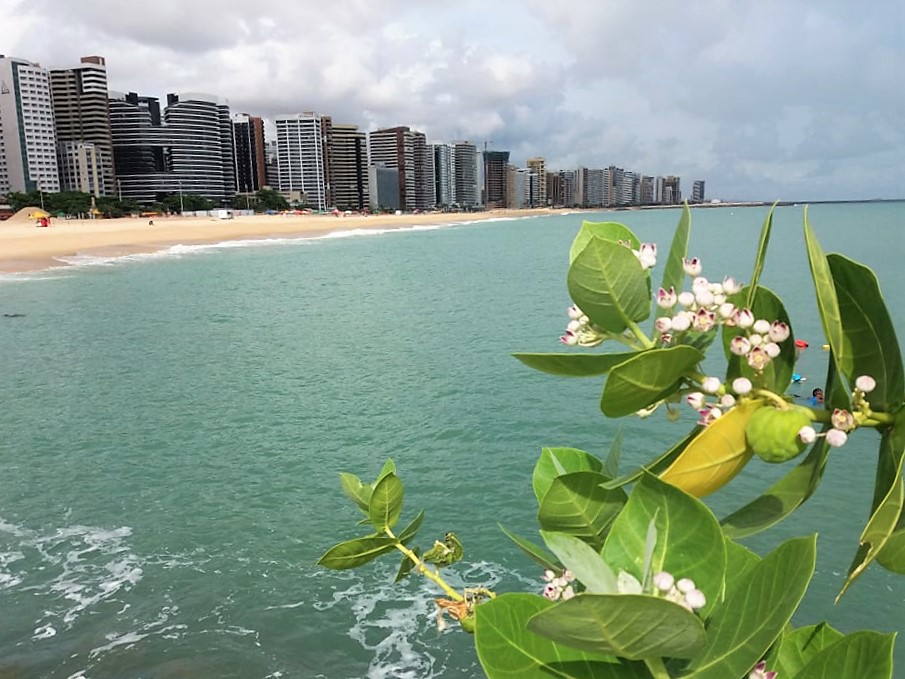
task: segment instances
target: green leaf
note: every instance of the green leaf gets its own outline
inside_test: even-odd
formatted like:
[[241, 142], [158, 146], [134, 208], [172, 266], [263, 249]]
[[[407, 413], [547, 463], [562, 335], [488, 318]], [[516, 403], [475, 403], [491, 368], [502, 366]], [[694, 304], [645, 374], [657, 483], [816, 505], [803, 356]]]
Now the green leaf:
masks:
[[744, 401], [703, 429], [666, 470], [660, 475], [661, 479], [696, 497], [702, 497], [719, 489], [732, 480], [751, 459], [753, 452], [747, 447], [746, 430], [750, 417], [762, 404], [756, 401]]
[[619, 488], [638, 480], [647, 472], [659, 474], [672, 465], [675, 460], [696, 437], [701, 430], [701, 426], [697, 426], [671, 448], [644, 466], [622, 476], [613, 479], [603, 484], [604, 488], [609, 489]]
[[747, 571], [757, 565], [761, 560], [760, 556], [728, 538], [725, 540], [726, 554], [726, 569], [725, 586], [721, 598], [724, 602], [730, 592], [741, 579]]
[[[835, 362], [837, 373], [844, 375], [842, 360], [846, 353], [845, 344], [845, 332], [843, 326], [835, 287], [826, 257], [808, 221], [807, 214], [807, 207], [804, 209], [804, 220], [805, 241], [823, 329], [831, 350], [830, 360]], [[835, 407], [851, 409], [849, 393], [844, 390], [838, 390], [837, 395], [838, 401], [830, 404]]]
[[627, 500], [626, 493], [622, 489], [607, 490], [601, 486], [608, 478], [597, 472], [585, 471], [566, 474], [554, 479], [549, 489], [541, 501], [538, 513], [538, 521], [542, 530], [563, 532], [585, 540], [597, 549], [602, 547], [606, 531]]
[[[845, 636], [824, 622], [819, 624], [798, 628], [784, 635], [766, 659], [767, 667], [771, 670], [777, 671], [779, 676], [783, 677], [794, 678], [801, 669], [823, 650]], [[855, 676], [869, 676], [867, 675], [851, 675]]]
[[876, 276], [872, 270], [839, 254], [829, 254], [826, 259], [833, 279], [840, 316], [844, 330], [844, 351], [837, 356], [843, 374], [852, 388], [858, 376], [868, 375], [876, 379], [876, 388], [865, 396], [874, 410], [889, 412], [896, 410], [905, 400], [905, 378], [900, 347], [896, 335], [895, 329], [884, 301]]
[[759, 278], [763, 268], [772, 225], [773, 213], [777, 204], [775, 202], [771, 207], [766, 218], [761, 231], [760, 240], [756, 257], [754, 268], [749, 286], [747, 303], [744, 305], [751, 309], [757, 293]]
[[581, 594], [533, 615], [528, 624], [529, 630], [562, 644], [586, 651], [612, 654], [631, 660], [666, 657], [675, 658], [691, 658], [705, 643], [704, 623], [693, 613], [673, 602], [647, 595], [626, 595]]
[[716, 518], [702, 502], [648, 473], [635, 486], [625, 507], [613, 523], [602, 551], [603, 559], [614, 571], [625, 570], [641, 580], [646, 577], [643, 561], [646, 548], [649, 525], [652, 521], [656, 528], [657, 541], [652, 555], [651, 568], [654, 573], [665, 571], [692, 579], [706, 596], [707, 604], [703, 611], [705, 617], [717, 602], [719, 595], [723, 592], [726, 567], [726, 551], [724, 537]]
[[622, 352], [618, 353], [587, 354], [581, 353], [517, 353], [512, 355], [526, 365], [539, 371], [557, 376], [576, 377], [585, 377], [605, 375], [615, 366], [633, 356], [636, 352]]
[[344, 493], [355, 502], [358, 507], [367, 515], [372, 489], [370, 484], [365, 484], [354, 474], [342, 472], [340, 475], [341, 486]]
[[686, 346], [675, 346], [662, 349], [655, 349], [637, 353], [631, 358], [613, 368], [605, 384], [601, 401], [601, 410], [609, 417], [619, 417], [632, 414], [655, 403], [676, 392], [680, 385], [682, 378], [703, 359], [703, 354], [696, 349]]
[[[727, 362], [726, 382], [730, 382], [739, 377], [747, 377], [754, 385], [763, 387], [780, 394], [784, 393], [791, 382], [796, 358], [794, 334], [780, 344], [780, 354], [769, 363], [761, 373], [755, 372], [749, 365], [746, 359], [731, 353], [730, 346], [732, 339], [738, 335], [736, 328], [724, 325], [722, 331], [722, 343]], [[752, 302], [745, 302], [746, 293], [744, 290], [729, 297], [728, 301], [738, 306], [747, 303], [757, 319], [764, 319], [771, 322], [778, 320], [786, 323], [792, 331], [791, 321], [780, 298], [768, 288], [759, 286]]]
[[816, 555], [816, 536], [793, 539], [783, 543], [756, 565], [748, 570], [729, 591], [724, 604], [716, 608], [708, 623], [707, 643], [702, 652], [693, 659], [686, 677], [690, 679], [725, 679], [729, 677], [740, 677], [751, 669], [764, 655], [789, 621], [801, 600], [813, 575]]
[[392, 552], [395, 548], [396, 540], [386, 536], [369, 536], [337, 544], [325, 553], [318, 561], [318, 565], [337, 570], [351, 569], [362, 565], [385, 553]]
[[603, 471], [605, 475], [611, 478], [615, 478], [618, 474], [619, 461], [621, 456], [623, 433], [622, 427], [619, 427], [611, 445], [610, 449], [606, 458]]
[[[905, 467], [905, 411], [900, 410], [893, 426], [885, 431], [881, 439], [871, 516], [859, 539], [859, 548], [849, 570], [845, 583], [836, 598], [837, 602], [857, 578], [865, 571], [868, 566], [884, 549], [900, 522], [905, 501], [905, 480], [903, 480], [903, 467]], [[898, 548], [886, 555], [885, 561], [891, 565], [905, 566], [899, 562]]]
[[561, 565], [556, 561], [556, 557], [537, 545], [509, 531], [499, 523], [498, 525], [503, 533], [508, 537], [528, 556], [533, 559], [545, 569], [559, 572], [558, 571], [562, 570]]
[[742, 538], [761, 532], [783, 520], [809, 499], [819, 485], [825, 468], [829, 450], [825, 438], [819, 438], [806, 458], [786, 475], [771, 486], [761, 496], [721, 520], [725, 534], [732, 538]]
[[602, 464], [598, 459], [584, 451], [572, 448], [544, 448], [533, 471], [532, 484], [539, 503], [546, 494], [555, 478], [564, 474], [580, 471], [586, 471], [601, 472]]
[[636, 250], [640, 249], [640, 240], [624, 224], [613, 222], [597, 222], [583, 221], [579, 232], [571, 246], [569, 260], [571, 264], [591, 240], [595, 236], [599, 238], [618, 243], [620, 240], [631, 244], [632, 249]]
[[369, 505], [369, 515], [372, 526], [380, 532], [393, 527], [399, 519], [401, 513], [403, 497], [403, 485], [400, 479], [392, 472], [388, 472], [382, 476], [374, 488]]
[[420, 527], [424, 517], [424, 510], [421, 510], [417, 516], [399, 533], [398, 540], [404, 544], [410, 540], [416, 535], [418, 530]]
[[893, 670], [893, 651], [895, 634], [883, 634], [871, 631], [860, 631], [845, 636], [830, 645], [810, 661], [801, 671], [794, 675], [794, 679], [834, 679], [841, 677], [880, 679], [891, 679]]
[[[668, 256], [664, 267], [663, 276], [660, 287], [667, 291], [672, 287], [678, 293], [682, 291], [685, 275], [683, 260], [687, 257], [687, 251], [690, 234], [690, 224], [691, 216], [687, 201], [683, 207], [683, 211], [676, 229]], [[658, 307], [656, 315], [659, 317], [671, 315], [672, 311]]]
[[375, 486], [386, 476], [391, 473], [396, 474], [396, 468], [394, 463], [392, 459], [388, 459], [384, 464], [374, 484]]
[[650, 315], [649, 276], [631, 250], [614, 242], [594, 236], [572, 263], [568, 272], [567, 281], [570, 296], [595, 325], [603, 330], [618, 334], [623, 332], [631, 322], [642, 321]]
[[547, 546], [558, 558], [567, 569], [571, 571], [575, 576], [585, 587], [588, 592], [594, 594], [616, 594], [618, 590], [617, 577], [597, 551], [582, 540], [563, 533], [540, 531]]
[[555, 605], [550, 601], [539, 596], [527, 594], [506, 593], [476, 607], [475, 612], [476, 621], [475, 642], [478, 658], [484, 671], [489, 679], [650, 679], [651, 675], [642, 663], [626, 661], [605, 655], [584, 652], [561, 645], [528, 631], [527, 622], [534, 615]]
[[[405, 579], [415, 566], [415, 562], [410, 559], [408, 555], [403, 554], [401, 563], [394, 581], [397, 583]], [[412, 551], [416, 556], [420, 557], [420, 550], [417, 546], [412, 549]]]

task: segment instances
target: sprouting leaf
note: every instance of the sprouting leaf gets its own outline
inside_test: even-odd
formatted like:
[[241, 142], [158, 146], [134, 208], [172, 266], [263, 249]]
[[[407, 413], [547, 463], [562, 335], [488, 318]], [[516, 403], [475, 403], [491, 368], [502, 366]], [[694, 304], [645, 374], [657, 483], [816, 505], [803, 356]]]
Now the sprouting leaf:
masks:
[[417, 516], [398, 534], [398, 540], [404, 544], [415, 537], [424, 517], [424, 510], [421, 510]]
[[629, 359], [613, 368], [605, 384], [601, 400], [601, 410], [609, 417], [620, 417], [632, 414], [657, 402], [675, 393], [681, 383], [682, 378], [703, 359], [703, 353], [689, 346], [675, 346], [670, 348], [656, 349], [637, 353]]
[[372, 489], [371, 485], [363, 483], [356, 475], [350, 473], [342, 472], [340, 475], [341, 486], [344, 493], [355, 502], [358, 507], [367, 515]]
[[375, 486], [387, 475], [391, 473], [396, 474], [396, 468], [394, 463], [392, 459], [387, 459], [382, 468], [375, 482]]
[[580, 471], [587, 471], [600, 472], [603, 466], [599, 459], [582, 450], [571, 448], [543, 448], [533, 472], [532, 483], [535, 494], [539, 503], [543, 498], [555, 478], [564, 474]]
[[602, 547], [606, 531], [627, 500], [626, 493], [622, 489], [607, 490], [601, 486], [608, 479], [598, 472], [580, 471], [556, 477], [541, 502], [538, 513], [538, 521], [542, 530], [563, 532], [588, 541], [597, 549]]
[[555, 571], [559, 571], [561, 568], [557, 562], [556, 557], [537, 545], [509, 531], [499, 523], [498, 525], [503, 533], [508, 537], [528, 556], [533, 559], [545, 569]]
[[401, 513], [403, 497], [403, 485], [400, 479], [392, 472], [386, 472], [380, 479], [374, 488], [369, 502], [369, 516], [373, 527], [378, 531], [383, 531], [388, 528], [392, 528], [398, 520]]
[[595, 354], [585, 353], [517, 353], [512, 355], [526, 365], [539, 371], [552, 375], [570, 377], [588, 377], [606, 375], [613, 367], [633, 356], [637, 352], [620, 352]]
[[618, 659], [610, 655], [590, 653], [573, 649], [533, 633], [527, 629], [528, 620], [534, 615], [556, 604], [535, 594], [506, 593], [476, 607], [475, 612], [476, 621], [475, 638], [476, 651], [483, 670], [490, 679], [650, 679], [650, 674], [643, 663]]
[[387, 536], [377, 535], [350, 540], [336, 545], [326, 552], [318, 561], [318, 565], [337, 570], [351, 569], [362, 565], [383, 554], [393, 551], [397, 541]]
[[647, 595], [618, 594], [582, 594], [538, 613], [531, 618], [527, 626], [530, 631], [571, 647], [586, 651], [608, 653], [632, 660], [639, 660], [652, 657], [689, 658], [702, 648], [706, 639], [703, 622], [697, 615], [681, 606], [668, 600]]
[[762, 404], [757, 401], [744, 401], [702, 430], [672, 464], [660, 475], [661, 479], [696, 497], [702, 497], [721, 488], [743, 469], [754, 453], [747, 446], [745, 432], [750, 417]]
[[556, 532], [541, 531], [542, 536], [548, 548], [553, 552], [566, 568], [572, 572], [575, 576], [586, 588], [588, 592], [602, 594], [617, 593], [618, 589], [617, 577], [596, 550], [583, 541], [570, 535]]
[[[683, 207], [682, 213], [674, 235], [670, 250], [664, 266], [663, 277], [660, 286], [667, 291], [672, 287], [679, 293], [682, 289], [685, 275], [684, 268], [684, 260], [687, 256], [687, 251], [690, 234], [690, 224], [691, 216], [687, 201]], [[657, 317], [665, 316], [671, 314], [670, 310], [657, 307]]]
[[[412, 571], [415, 566], [415, 562], [406, 554], [403, 554], [401, 563], [394, 581], [398, 583], [404, 579]], [[412, 551], [416, 556], [420, 557], [420, 550], [417, 546], [412, 549]]]
[[755, 264], [748, 290], [748, 297], [746, 306], [750, 308], [754, 302], [757, 292], [759, 278], [763, 268], [772, 225], [772, 219], [776, 204], [775, 202], [771, 207], [766, 218], [761, 231], [760, 240], [756, 257]]
[[637, 251], [640, 247], [640, 241], [631, 230], [621, 223], [611, 222], [597, 222], [583, 221], [579, 232], [571, 245], [569, 261], [570, 265], [587, 245], [594, 236], [617, 243], [621, 241], [631, 244], [631, 248]]
[[645, 320], [650, 314], [649, 276], [636, 257], [628, 248], [609, 240], [594, 236], [573, 261], [568, 272], [567, 281], [570, 296], [595, 325], [601, 329], [616, 334], [622, 333], [630, 323]]

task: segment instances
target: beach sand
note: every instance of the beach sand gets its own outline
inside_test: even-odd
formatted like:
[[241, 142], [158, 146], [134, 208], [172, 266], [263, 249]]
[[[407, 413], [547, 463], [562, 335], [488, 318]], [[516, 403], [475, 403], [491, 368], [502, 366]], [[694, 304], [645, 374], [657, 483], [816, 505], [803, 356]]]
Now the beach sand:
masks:
[[49, 228], [36, 227], [33, 220], [25, 222], [0, 221], [0, 273], [15, 273], [41, 270], [65, 265], [61, 258], [88, 255], [111, 257], [162, 250], [177, 244], [215, 243], [237, 239], [300, 238], [322, 235], [330, 232], [360, 229], [382, 229], [481, 221], [489, 219], [530, 217], [561, 213], [562, 210], [536, 209], [532, 210], [497, 210], [475, 213], [439, 213], [365, 216], [361, 215], [338, 216], [328, 215], [268, 215], [238, 216], [230, 220], [222, 220], [211, 217], [153, 217], [153, 227], [147, 218], [132, 218], [85, 220], [53, 219]]

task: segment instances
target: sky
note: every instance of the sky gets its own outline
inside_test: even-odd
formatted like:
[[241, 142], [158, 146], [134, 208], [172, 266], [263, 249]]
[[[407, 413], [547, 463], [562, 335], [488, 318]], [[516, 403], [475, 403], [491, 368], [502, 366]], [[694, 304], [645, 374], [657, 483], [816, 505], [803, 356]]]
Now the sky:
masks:
[[650, 175], [680, 175], [687, 195], [694, 179], [705, 179], [708, 197], [729, 200], [809, 200], [905, 198], [905, 3], [895, 0], [856, 3], [849, 0], [569, 0], [332, 0], [159, 0], [142, 4], [117, 0], [0, 0], [0, 52], [59, 69], [75, 65], [84, 54], [105, 56], [110, 89], [164, 98], [168, 92], [204, 92], [227, 99], [232, 111], [265, 116], [314, 111], [368, 130], [403, 124], [426, 133], [430, 141], [470, 140], [483, 149], [509, 150], [511, 163], [523, 167], [528, 156], [545, 156], [548, 169], [616, 166]]

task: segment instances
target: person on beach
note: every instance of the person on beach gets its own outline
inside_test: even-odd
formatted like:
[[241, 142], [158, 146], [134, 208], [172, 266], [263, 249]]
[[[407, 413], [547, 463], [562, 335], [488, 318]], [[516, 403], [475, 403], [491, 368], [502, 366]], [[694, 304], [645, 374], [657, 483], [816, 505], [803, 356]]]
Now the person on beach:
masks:
[[813, 390], [811, 396], [808, 400], [808, 405], [819, 405], [823, 404], [824, 400], [824, 395], [822, 389], [818, 387]]

